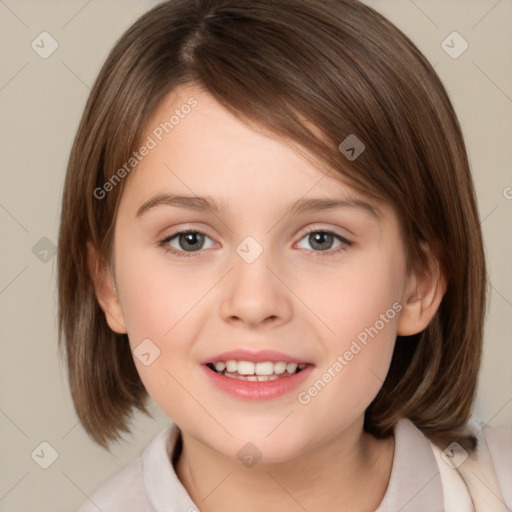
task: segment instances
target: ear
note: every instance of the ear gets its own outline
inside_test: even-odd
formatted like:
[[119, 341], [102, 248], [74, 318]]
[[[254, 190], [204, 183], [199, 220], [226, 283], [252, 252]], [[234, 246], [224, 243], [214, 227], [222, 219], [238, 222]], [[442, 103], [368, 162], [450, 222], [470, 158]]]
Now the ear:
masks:
[[90, 274], [93, 281], [96, 296], [100, 306], [104, 313], [109, 327], [115, 332], [121, 334], [127, 333], [126, 324], [123, 311], [111, 273], [102, 268], [100, 264], [100, 259], [96, 250], [91, 241], [87, 241], [87, 261]]
[[429, 273], [425, 276], [419, 276], [413, 273], [409, 276], [402, 302], [403, 308], [399, 318], [397, 334], [401, 336], [407, 336], [416, 334], [422, 331], [428, 326], [438, 309], [447, 287], [447, 282], [438, 262], [434, 260], [428, 248], [425, 244], [421, 244], [424, 251], [428, 259], [428, 263]]

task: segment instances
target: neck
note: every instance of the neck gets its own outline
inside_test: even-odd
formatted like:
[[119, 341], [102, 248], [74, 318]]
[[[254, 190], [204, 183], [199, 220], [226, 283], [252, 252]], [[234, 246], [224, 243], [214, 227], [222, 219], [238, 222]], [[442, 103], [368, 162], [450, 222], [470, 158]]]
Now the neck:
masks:
[[268, 512], [280, 511], [329, 510], [360, 512], [376, 511], [385, 494], [390, 477], [394, 448], [394, 437], [380, 440], [363, 431], [362, 422], [299, 455], [292, 460], [280, 463], [265, 464], [261, 461], [250, 468], [213, 450], [194, 438], [182, 434], [182, 451], [175, 465], [177, 476], [201, 512], [214, 512], [234, 509], [254, 512], [264, 510]]

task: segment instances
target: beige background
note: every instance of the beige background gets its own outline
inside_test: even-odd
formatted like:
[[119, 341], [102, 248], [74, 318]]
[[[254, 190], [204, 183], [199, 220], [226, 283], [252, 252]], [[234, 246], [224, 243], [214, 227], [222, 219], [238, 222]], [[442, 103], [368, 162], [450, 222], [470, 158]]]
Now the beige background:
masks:
[[[75, 510], [88, 494], [135, 457], [169, 421], [155, 406], [156, 420], [136, 416], [132, 435], [109, 454], [92, 443], [76, 420], [63, 370], [57, 357], [56, 326], [55, 259], [50, 251], [57, 238], [62, 185], [68, 154], [89, 89], [107, 54], [121, 33], [156, 2], [144, 1], [52, 1], [0, 0], [1, 75], [0, 82], [1, 131], [2, 135], [1, 162], [0, 217], [2, 248], [0, 279], [1, 330], [0, 409], [1, 448], [0, 512], [62, 512]], [[429, 58], [449, 90], [464, 131], [475, 178], [492, 286], [485, 338], [485, 354], [476, 409], [476, 417], [498, 424], [512, 424], [512, 137], [512, 0], [399, 0], [376, 0], [367, 2], [395, 22]], [[455, 30], [470, 44], [468, 50], [454, 60], [441, 48], [441, 42]], [[42, 59], [30, 46], [42, 31], [48, 31], [60, 46], [48, 59]], [[40, 468], [30, 455], [45, 440], [58, 452], [58, 459], [47, 469]]]

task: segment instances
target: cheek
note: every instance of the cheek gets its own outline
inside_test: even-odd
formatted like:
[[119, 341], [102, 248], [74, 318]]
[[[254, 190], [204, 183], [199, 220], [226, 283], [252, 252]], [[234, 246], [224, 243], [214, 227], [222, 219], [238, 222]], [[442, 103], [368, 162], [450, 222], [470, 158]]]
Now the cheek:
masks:
[[121, 301], [129, 335], [129, 340], [138, 373], [147, 391], [158, 406], [168, 414], [181, 410], [191, 400], [182, 385], [187, 381], [193, 341], [197, 335], [197, 322], [192, 321], [200, 298], [206, 293], [211, 285], [206, 281], [188, 272], [172, 270], [167, 263], [148, 258], [148, 254], [133, 252], [117, 264], [116, 271], [118, 280], [122, 285]]
[[135, 253], [128, 257], [119, 265], [118, 274], [120, 279], [124, 284], [123, 289], [122, 304], [128, 328], [134, 338], [146, 337], [165, 340], [170, 337], [177, 326], [181, 324], [193, 310], [210, 286], [209, 281], [201, 278], [198, 274], [168, 263], [162, 255], [154, 255], [152, 249], [151, 253], [143, 251], [139, 254]]
[[[314, 378], [308, 383], [308, 387], [300, 390], [297, 399], [305, 414], [319, 424], [330, 425], [326, 432], [326, 436], [332, 435], [352, 422], [363, 414], [380, 390], [388, 373], [396, 338], [396, 310], [391, 307], [385, 309], [382, 318], [361, 309], [361, 315], [365, 314], [368, 321], [363, 322], [359, 320], [348, 327], [350, 334], [338, 336], [336, 341], [326, 347], [327, 357], [326, 362], [319, 367]], [[340, 332], [345, 327], [339, 324]]]
[[317, 309], [331, 332], [324, 337], [325, 356], [322, 360], [316, 378], [298, 399], [299, 403], [312, 407], [314, 417], [323, 417], [324, 421], [341, 421], [364, 412], [382, 386], [388, 371], [395, 343], [398, 319], [402, 306], [399, 301], [404, 280], [400, 259], [390, 258], [388, 263], [381, 260], [379, 264], [362, 260], [324, 281], [324, 294], [311, 294]]
[[352, 276], [347, 276], [347, 284], [350, 288], [350, 294], [344, 299], [343, 310], [343, 322], [347, 329], [339, 322], [339, 330], [344, 329], [343, 341], [338, 349], [343, 352], [344, 357], [351, 369], [348, 373], [357, 371], [358, 375], [354, 377], [356, 382], [372, 382], [381, 385], [387, 373], [395, 344], [398, 319], [402, 308], [400, 291], [403, 284], [403, 275], [400, 262], [392, 263], [390, 259], [389, 265], [384, 262], [379, 265], [367, 266], [359, 272], [354, 272]]
[[405, 280], [405, 270], [399, 255], [388, 254], [386, 259], [379, 250], [374, 253], [364, 254], [353, 257], [333, 272], [304, 277], [300, 289], [304, 301], [326, 328], [324, 337], [326, 343], [335, 345], [337, 350], [342, 350], [348, 340], [356, 339], [359, 334], [364, 339], [366, 330], [376, 326], [384, 335], [396, 328], [399, 305]]

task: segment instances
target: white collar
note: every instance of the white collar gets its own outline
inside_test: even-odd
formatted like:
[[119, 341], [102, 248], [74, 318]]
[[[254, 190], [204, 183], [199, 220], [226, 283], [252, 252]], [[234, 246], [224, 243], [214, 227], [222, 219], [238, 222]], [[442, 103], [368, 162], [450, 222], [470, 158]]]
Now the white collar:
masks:
[[[400, 419], [395, 427], [395, 449], [389, 485], [384, 497], [376, 512], [443, 512], [443, 495], [438, 466], [428, 440], [409, 419]], [[142, 455], [143, 483], [149, 500], [156, 512], [189, 512], [199, 510], [177, 476], [171, 461], [175, 450], [180, 431], [176, 424], [171, 424], [159, 433], [147, 447]]]
[[402, 418], [397, 423], [394, 430], [395, 442], [395, 449], [390, 479], [386, 493], [376, 512], [438, 512], [444, 511], [442, 487], [438, 465], [429, 442], [425, 435], [408, 419]]

